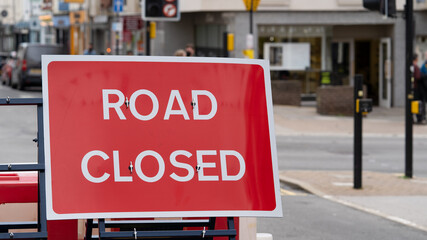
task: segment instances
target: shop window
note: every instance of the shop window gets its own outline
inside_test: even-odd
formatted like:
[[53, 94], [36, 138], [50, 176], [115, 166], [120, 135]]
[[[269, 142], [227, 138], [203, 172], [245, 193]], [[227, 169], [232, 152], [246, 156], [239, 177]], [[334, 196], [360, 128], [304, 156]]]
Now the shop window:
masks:
[[[264, 59], [268, 57], [270, 61], [271, 69], [271, 76], [273, 80], [300, 80], [303, 88], [303, 93], [307, 94], [311, 94], [315, 93], [321, 81], [321, 73], [327, 71], [332, 71], [325, 66], [330, 66], [330, 47], [329, 49], [332, 32], [332, 28], [324, 26], [296, 26], [274, 25], [262, 25], [258, 27], [258, 48], [259, 58]], [[276, 46], [287, 46], [296, 52], [294, 57], [290, 55], [286, 56], [286, 48], [279, 48]], [[300, 64], [287, 64], [286, 61], [295, 61]], [[270, 45], [270, 48], [265, 48], [265, 45]], [[287, 56], [293, 58], [287, 60]]]
[[209, 24], [207, 25], [200, 25], [196, 26], [196, 43], [195, 41], [196, 49], [196, 56], [217, 57], [221, 57], [223, 53], [223, 35], [226, 30], [226, 25]]
[[[322, 49], [321, 38], [316, 37], [312, 38], [281, 38], [275, 37], [275, 43], [300, 43], [305, 45], [303, 46], [309, 46], [309, 65], [306, 69], [282, 68], [276, 68], [275, 66], [283, 65], [281, 61], [283, 60], [282, 53], [283, 50], [277, 48], [270, 48], [270, 52], [273, 56], [270, 55], [270, 61], [271, 67], [273, 71], [271, 73], [272, 79], [291, 80], [302, 80], [303, 92], [308, 94], [315, 93], [316, 89], [320, 84], [321, 74]], [[260, 58], [264, 58], [266, 53], [264, 53], [264, 45], [271, 43], [272, 38], [268, 37], [261, 38], [260, 37], [259, 41]]]

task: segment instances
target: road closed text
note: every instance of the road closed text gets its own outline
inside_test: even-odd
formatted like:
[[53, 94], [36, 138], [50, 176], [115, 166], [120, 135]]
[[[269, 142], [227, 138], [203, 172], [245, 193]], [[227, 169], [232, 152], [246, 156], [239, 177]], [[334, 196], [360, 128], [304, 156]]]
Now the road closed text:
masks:
[[[246, 169], [245, 161], [242, 155], [238, 152], [234, 150], [198, 150], [195, 152], [196, 158], [196, 164], [192, 164], [177, 161], [177, 158], [191, 158], [193, 154], [185, 150], [178, 150], [174, 151], [166, 158], [170, 164], [167, 164], [162, 156], [154, 150], [146, 150], [139, 153], [136, 157], [134, 161], [130, 161], [129, 167], [133, 173], [133, 167], [137, 176], [142, 181], [151, 183], [159, 181], [164, 177], [167, 165], [176, 169], [183, 169], [188, 174], [180, 175], [174, 172], [168, 176], [177, 182], [187, 182], [193, 179], [196, 174], [198, 181], [238, 181], [244, 176]], [[151, 120], [157, 116], [160, 108], [158, 97], [152, 91], [145, 89], [140, 89], [132, 93], [129, 99], [125, 96], [123, 92], [117, 89], [102, 89], [102, 96], [103, 120], [110, 120], [112, 114], [118, 116], [120, 120], [127, 120], [121, 108], [124, 104], [136, 119], [143, 121]], [[90, 160], [100, 158], [104, 160], [109, 160], [112, 156], [112, 162], [114, 170], [114, 182], [134, 182], [133, 176], [120, 176], [120, 168], [119, 151], [115, 150], [109, 155], [105, 152], [98, 150], [94, 150], [85, 154], [81, 162], [81, 170], [83, 175], [89, 182], [96, 183], [101, 183], [110, 178], [111, 174], [106, 172], [99, 176], [95, 176], [90, 171], [88, 167]], [[218, 110], [218, 106], [216, 98], [212, 93], [206, 90], [191, 90], [191, 104], [193, 111], [192, 116], [193, 120], [210, 120], [214, 117]], [[171, 90], [169, 96], [163, 120], [169, 120], [171, 115], [179, 115], [186, 120], [190, 119], [179, 90]], [[144, 172], [144, 164], [141, 163], [146, 158], [152, 158], [157, 162], [158, 170], [154, 176], [148, 176]], [[201, 114], [199, 111], [199, 99], [200, 95], [208, 98], [210, 103], [210, 112]], [[137, 104], [152, 106], [150, 113], [140, 113], [137, 108]], [[209, 168], [220, 168], [220, 172], [221, 176], [215, 175], [209, 175], [204, 172]], [[234, 164], [233, 167], [239, 169], [231, 169], [232, 174], [229, 173], [230, 169], [228, 162], [233, 160], [229, 159], [237, 159], [238, 165]], [[220, 160], [216, 162], [208, 161], [203, 161], [206, 156], [216, 156]], [[114, 96], [116, 100], [111, 100], [110, 96]], [[140, 97], [145, 100], [137, 102]]]
[[[178, 174], [174, 172], [168, 176], [178, 182], [187, 182], [193, 179], [196, 174], [199, 181], [239, 181], [245, 174], [246, 170], [246, 166], [244, 158], [239, 152], [232, 150], [219, 150], [219, 162], [205, 161], [206, 156], [214, 157], [218, 158], [218, 151], [214, 150], [197, 150], [196, 153], [197, 166], [177, 160], [178, 156], [181, 159], [185, 158], [189, 159], [194, 155], [186, 150], [177, 150], [172, 152], [168, 157], [169, 165], [160, 154], [152, 150], [146, 150], [139, 153], [135, 159], [134, 165], [131, 160], [129, 167], [132, 173], [133, 167], [139, 179], [145, 182], [152, 183], [160, 181], [165, 176], [166, 166], [181, 169], [185, 169], [186, 174]], [[83, 175], [89, 182], [96, 183], [100, 183], [104, 182], [110, 178], [111, 173], [104, 172], [101, 176], [94, 176], [89, 169], [89, 161], [100, 158], [107, 161], [111, 158], [107, 153], [99, 150], [94, 150], [89, 152], [82, 158], [81, 165], [81, 170]], [[113, 151], [111, 164], [113, 165], [113, 169], [114, 182], [134, 182], [133, 176], [121, 176], [120, 165], [119, 151]], [[153, 176], [148, 176], [144, 172], [144, 167], [143, 160], [146, 158], [151, 158], [157, 161], [158, 168], [157, 173]], [[208, 175], [204, 172], [209, 168], [220, 168], [221, 176], [215, 175]], [[230, 161], [237, 161], [239, 164], [232, 164], [235, 169], [230, 169]], [[216, 166], [218, 162], [220, 166]]]
[[[159, 108], [159, 102], [157, 96], [152, 91], [145, 89], [141, 89], [134, 92], [129, 99], [119, 90], [115, 89], [102, 89], [103, 111], [103, 120], [110, 120], [110, 112], [115, 112], [118, 116], [120, 120], [126, 120], [126, 117], [120, 107], [125, 104], [130, 110], [134, 117], [142, 121], [147, 121], [153, 119], [158, 114]], [[193, 111], [193, 120], [209, 120], [213, 118], [217, 112], [217, 101], [214, 95], [210, 92], [206, 90], [192, 90], [191, 95]], [[181, 115], [186, 120], [191, 120], [186, 109], [179, 90], [172, 90], [170, 94], [164, 117], [162, 118], [165, 120], [169, 120], [171, 115]], [[141, 95], [149, 98], [148, 104], [152, 104], [152, 109], [150, 113], [146, 114], [141, 114], [136, 107], [136, 101]], [[206, 96], [210, 100], [211, 106], [210, 112], [206, 114], [201, 114], [199, 111], [199, 96]], [[118, 101], [114, 102], [110, 102], [110, 95], [118, 97]], [[179, 105], [179, 109], [172, 109], [175, 102]]]

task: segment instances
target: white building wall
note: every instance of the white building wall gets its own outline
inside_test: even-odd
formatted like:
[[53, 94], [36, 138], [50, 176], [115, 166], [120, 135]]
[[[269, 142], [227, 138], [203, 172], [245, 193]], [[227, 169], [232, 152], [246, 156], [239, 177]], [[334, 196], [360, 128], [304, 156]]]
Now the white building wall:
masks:
[[24, 6], [26, 1], [30, 1], [28, 0], [1, 0], [0, 3], [0, 13], [3, 11], [7, 11], [7, 16], [5, 17], [1, 17], [0, 15], [0, 20], [1, 20], [3, 24], [10, 25], [14, 24], [18, 21], [23, 19], [24, 10], [25, 10]]
[[[267, 10], [272, 11], [343, 11], [357, 11], [361, 10], [366, 11], [363, 7], [363, 0], [261, 0], [258, 9], [259, 11], [263, 11]], [[182, 12], [192, 12], [215, 11], [245, 11], [245, 6], [243, 0], [181, 0], [181, 8]], [[427, 3], [418, 3], [414, 0], [414, 8], [420, 10], [427, 9]], [[397, 10], [403, 10], [406, 0], [396, 0], [396, 6]]]

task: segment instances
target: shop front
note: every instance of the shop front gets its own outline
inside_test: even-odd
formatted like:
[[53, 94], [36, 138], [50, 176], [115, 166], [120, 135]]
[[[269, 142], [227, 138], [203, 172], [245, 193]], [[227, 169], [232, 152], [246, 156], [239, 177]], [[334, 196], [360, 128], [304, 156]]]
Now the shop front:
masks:
[[123, 30], [122, 34], [123, 44], [122, 49], [124, 49], [123, 53], [127, 55], [144, 55], [144, 38], [145, 28], [143, 28], [143, 22], [140, 15], [136, 15], [134, 16], [125, 16], [122, 18], [123, 24]]
[[[356, 74], [362, 74], [367, 91], [367, 97], [372, 98], [375, 105], [387, 107], [404, 105], [404, 82], [395, 79], [404, 79], [404, 69], [405, 59], [398, 56], [404, 55], [405, 37], [401, 34], [405, 28], [404, 20], [400, 18], [394, 19], [386, 19], [376, 13], [364, 11], [338, 11], [310, 12], [257, 11], [253, 17], [253, 42], [255, 58], [270, 60], [271, 80], [296, 80], [301, 83], [302, 98], [315, 99], [318, 88], [324, 86], [353, 86], [353, 79]], [[183, 14], [181, 23], [164, 24], [165, 39], [181, 30], [179, 37], [173, 42], [159, 40], [155, 43], [169, 43], [161, 45], [165, 50], [161, 55], [167, 55], [189, 42], [195, 43], [196, 51], [198, 56], [222, 56], [221, 51], [224, 47], [223, 37], [225, 32], [235, 34], [234, 51], [229, 53], [230, 57], [245, 57], [243, 53], [247, 47], [247, 43], [250, 26], [249, 13], [245, 12], [234, 12], [220, 13], [210, 12], [208, 13], [191, 13]], [[426, 42], [427, 38], [418, 40]], [[193, 32], [186, 32], [188, 28]]]
[[53, 26], [56, 30], [56, 43], [61, 44], [62, 44], [68, 48], [69, 48], [70, 36], [70, 30], [69, 32], [70, 26], [70, 19], [69, 15], [55, 15], [57, 16], [53, 16]]
[[[392, 42], [391, 34], [392, 26], [336, 25], [315, 26], [311, 25], [263, 25], [258, 25], [258, 48], [259, 58], [266, 59], [270, 62], [272, 80], [299, 80], [302, 86], [302, 97], [315, 98], [317, 89], [322, 86], [352, 86], [354, 74], [362, 74], [364, 78], [364, 84], [367, 88], [368, 98], [372, 98], [375, 105], [391, 107], [392, 75]], [[357, 34], [360, 30], [364, 34]]]
[[[289, 26], [267, 25], [260, 25], [258, 28], [258, 40], [259, 58], [270, 60], [270, 67], [272, 71], [272, 79], [283, 80], [300, 80], [302, 84], [303, 94], [315, 94], [316, 90], [320, 85], [323, 71], [331, 70], [330, 57], [330, 51], [329, 47], [331, 43], [332, 28], [327, 26]], [[323, 79], [324, 84], [330, 84], [333, 82]]]

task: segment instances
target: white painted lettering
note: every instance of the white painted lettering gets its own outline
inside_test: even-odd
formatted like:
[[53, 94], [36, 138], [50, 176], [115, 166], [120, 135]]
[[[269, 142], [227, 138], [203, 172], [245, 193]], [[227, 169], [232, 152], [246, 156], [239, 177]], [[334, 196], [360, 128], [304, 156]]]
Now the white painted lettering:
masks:
[[120, 176], [120, 168], [119, 155], [119, 151], [113, 151], [113, 155], [114, 173], [114, 178], [115, 182], [132, 182], [132, 176]]
[[[158, 112], [159, 108], [159, 103], [157, 97], [151, 91], [143, 89], [142, 89], [135, 92], [131, 95], [130, 102], [130, 108], [131, 112], [135, 118], [140, 119], [138, 120], [146, 121], [150, 120], [154, 118]], [[135, 105], [136, 99], [141, 95], [147, 95], [151, 99], [153, 107], [151, 113], [147, 115], [141, 115], [136, 109], [136, 103]]]
[[[194, 108], [193, 109], [193, 119], [196, 120], [208, 120], [212, 119], [215, 115], [217, 111], [217, 102], [215, 96], [210, 92], [206, 90], [192, 90], [192, 98], [195, 104]], [[207, 114], [202, 116], [199, 112], [199, 106], [198, 97], [199, 95], [203, 95], [208, 97], [210, 99], [211, 103], [211, 111]]]
[[169, 176], [173, 179], [180, 182], [187, 182], [191, 180], [194, 176], [194, 168], [189, 164], [181, 163], [176, 160], [176, 157], [180, 155], [187, 156], [185, 157], [189, 158], [193, 155], [189, 152], [184, 150], [176, 150], [178, 151], [174, 151], [170, 156], [170, 161], [173, 166], [179, 168], [185, 169], [189, 172], [188, 173], [187, 175], [183, 177], [179, 176], [175, 173], [173, 173]]
[[101, 151], [97, 150], [93, 150], [85, 155], [82, 160], [81, 167], [82, 172], [84, 177], [89, 181], [95, 183], [101, 183], [105, 181], [109, 178], [110, 174], [106, 173], [105, 173], [100, 177], [97, 178], [92, 176], [89, 172], [88, 167], [88, 163], [91, 158], [95, 156], [98, 156], [104, 159], [105, 160], [109, 159], [108, 155]]
[[[182, 115], [186, 121], [190, 119], [180, 94], [178, 90], [172, 90], [170, 95], [164, 118], [164, 120], [169, 120], [170, 115]], [[172, 110], [173, 105], [175, 98], [177, 101], [180, 109], [178, 110]]]
[[[222, 180], [225, 181], [237, 181], [241, 179], [244, 176], [246, 168], [244, 159], [241, 154], [236, 151], [232, 150], [221, 150], [220, 153], [221, 170]], [[232, 156], [236, 157], [239, 162], [240, 167], [239, 171], [237, 175], [233, 176], [228, 175], [227, 168], [227, 156]]]
[[214, 162], [208, 162], [210, 163], [203, 162], [203, 156], [211, 156], [216, 155], [216, 151], [212, 150], [199, 150], [201, 151], [196, 151], [197, 157], [197, 162], [200, 168], [198, 172], [198, 175], [199, 181], [218, 181], [220, 177], [216, 176], [205, 176], [204, 171], [205, 168], [214, 168], [216, 167], [216, 163]]
[[[109, 120], [110, 118], [110, 113], [109, 109], [112, 108], [114, 109], [121, 120], [125, 120], [126, 119], [123, 113], [120, 108], [121, 104], [122, 106], [125, 101], [125, 98], [122, 92], [118, 90], [112, 89], [104, 89], [102, 90], [103, 102], [103, 116], [104, 120]], [[118, 96], [119, 100], [115, 103], [110, 103], [109, 100], [109, 95], [114, 95]]]
[[[157, 152], [149, 150], [148, 150], [141, 152], [137, 157], [135, 161], [135, 170], [140, 179], [146, 182], [156, 182], [162, 178], [164, 174], [165, 170], [165, 164], [163, 159]], [[141, 166], [143, 158], [147, 156], [151, 156], [155, 158], [157, 160], [159, 167], [158, 173], [153, 177], [147, 177], [142, 171], [142, 166]]]

